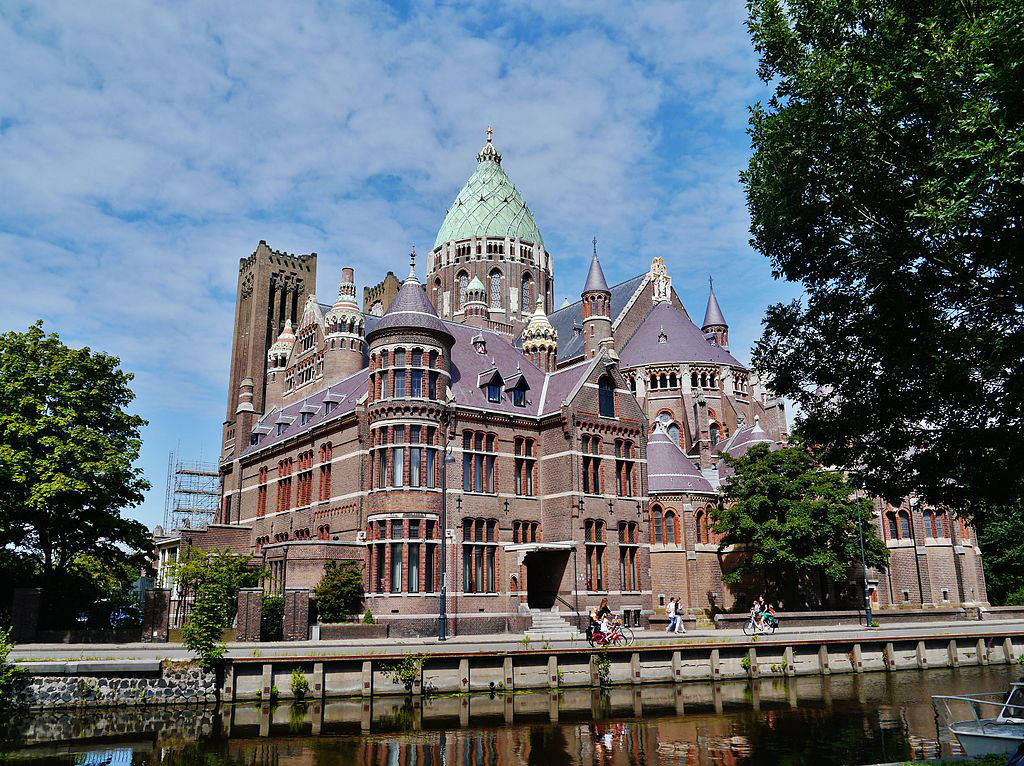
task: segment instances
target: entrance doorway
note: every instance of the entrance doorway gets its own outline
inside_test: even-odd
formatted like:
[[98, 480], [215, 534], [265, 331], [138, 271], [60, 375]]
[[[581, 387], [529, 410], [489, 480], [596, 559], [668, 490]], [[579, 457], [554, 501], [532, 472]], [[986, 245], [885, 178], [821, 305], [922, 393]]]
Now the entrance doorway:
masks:
[[525, 554], [524, 563], [527, 573], [527, 603], [530, 608], [549, 609], [555, 606], [560, 587], [569, 560], [570, 550], [534, 550]]

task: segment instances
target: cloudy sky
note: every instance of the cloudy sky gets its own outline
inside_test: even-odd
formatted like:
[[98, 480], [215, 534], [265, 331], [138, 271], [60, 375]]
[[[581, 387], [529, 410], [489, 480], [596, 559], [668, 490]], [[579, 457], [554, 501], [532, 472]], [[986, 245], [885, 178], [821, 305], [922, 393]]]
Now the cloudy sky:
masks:
[[69, 342], [111, 352], [136, 374], [137, 410], [148, 420], [142, 464], [154, 488], [136, 515], [151, 525], [161, 520], [168, 450], [212, 459], [216, 454], [224, 408], [238, 261], [264, 239], [277, 250], [320, 253], [318, 294], [329, 303], [342, 265], [353, 265], [360, 284], [377, 282], [389, 268], [402, 272], [412, 243], [428, 249], [451, 201], [472, 169], [488, 123], [508, 173], [523, 193], [556, 260], [556, 299], [577, 299], [594, 235], [610, 282], [646, 271], [653, 256], [663, 256], [689, 312], [702, 319], [710, 273], [731, 328], [733, 350], [746, 361], [766, 305], [797, 294], [792, 286], [773, 282], [767, 263], [749, 249], [744, 196], [737, 177], [749, 154], [746, 106], [764, 95], [744, 26], [744, 3], [574, 0], [533, 2], [278, 3], [12, 2], [0, 4], [0, 207], [0, 330], [23, 329], [39, 317]]

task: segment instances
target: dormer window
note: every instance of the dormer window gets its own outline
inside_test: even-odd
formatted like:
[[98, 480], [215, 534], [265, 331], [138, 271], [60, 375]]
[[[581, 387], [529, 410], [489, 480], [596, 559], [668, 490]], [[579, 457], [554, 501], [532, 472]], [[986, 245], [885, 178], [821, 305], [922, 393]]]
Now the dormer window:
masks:
[[472, 339], [472, 345], [477, 354], [483, 355], [487, 353], [486, 339], [482, 335], [478, 334]]
[[500, 403], [501, 399], [501, 385], [496, 383], [489, 383], [486, 388], [487, 400], [492, 403]]
[[287, 428], [287, 423], [276, 423], [276, 435], [281, 436]]
[[324, 409], [325, 415], [330, 413], [336, 405], [334, 401], [325, 400], [324, 405]]
[[663, 344], [667, 343], [668, 339], [667, 333], [665, 331], [663, 327], [661, 327], [659, 332], [658, 341], [659, 344]]
[[521, 388], [516, 388], [512, 390], [512, 402], [514, 406], [520, 407], [524, 407], [526, 403], [525, 394], [525, 390]]
[[258, 444], [260, 435], [257, 433], [251, 433], [250, 436], [249, 442], [252, 447]]
[[526, 404], [526, 392], [530, 387], [525, 377], [520, 370], [517, 374], [506, 382], [506, 389], [509, 391], [513, 405], [517, 407], [524, 407]]
[[477, 385], [484, 390], [487, 401], [491, 403], [500, 403], [502, 390], [504, 385], [504, 381], [501, 375], [494, 366], [489, 369], [478, 376]]

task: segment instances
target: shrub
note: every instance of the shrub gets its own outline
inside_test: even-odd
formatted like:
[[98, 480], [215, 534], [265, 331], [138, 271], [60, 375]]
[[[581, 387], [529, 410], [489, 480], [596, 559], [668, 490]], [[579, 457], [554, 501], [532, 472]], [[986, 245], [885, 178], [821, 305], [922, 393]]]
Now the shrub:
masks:
[[606, 686], [610, 684], [610, 659], [605, 648], [599, 653], [592, 655], [593, 661], [596, 668], [599, 682], [601, 686]]
[[291, 689], [293, 696], [297, 699], [302, 699], [309, 693], [309, 683], [307, 678], [301, 669], [297, 668], [292, 670], [291, 679]]
[[382, 668], [389, 676], [393, 683], [402, 684], [409, 692], [416, 681], [420, 679], [423, 662], [428, 655], [424, 654], [413, 654], [405, 654], [402, 659], [385, 663]]
[[356, 562], [351, 561], [333, 562], [327, 562], [323, 576], [315, 589], [315, 594], [318, 613], [322, 622], [339, 622], [359, 613], [364, 599], [364, 592], [361, 568]]
[[283, 637], [283, 625], [284, 603], [283, 596], [263, 596], [262, 601], [261, 613], [260, 636], [260, 641], [281, 641]]
[[11, 629], [0, 629], [0, 704], [9, 700], [13, 694], [13, 688], [14, 680], [17, 674], [17, 669], [8, 659], [9, 655], [13, 648], [13, 644], [10, 640]]
[[374, 624], [374, 618], [372, 612], [368, 609], [364, 614], [362, 620], [363, 624]]
[[741, 667], [746, 671], [750, 671], [752, 665], [751, 660], [749, 655], [745, 655], [741, 660]]

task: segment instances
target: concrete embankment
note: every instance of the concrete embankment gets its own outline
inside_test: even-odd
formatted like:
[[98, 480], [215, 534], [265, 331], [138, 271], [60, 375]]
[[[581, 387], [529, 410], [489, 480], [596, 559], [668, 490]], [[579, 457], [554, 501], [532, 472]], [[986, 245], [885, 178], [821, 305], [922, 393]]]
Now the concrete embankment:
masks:
[[632, 647], [596, 650], [578, 641], [515, 643], [386, 644], [377, 646], [262, 645], [243, 652], [242, 647], [234, 647], [219, 679], [189, 663], [143, 659], [99, 662], [59, 661], [20, 663], [25, 672], [20, 681], [19, 703], [29, 707], [113, 706], [248, 701], [292, 698], [293, 672], [309, 684], [305, 699], [528, 690], [559, 690], [588, 687], [678, 683], [873, 672], [1014, 663], [1024, 651], [1024, 624], [980, 624], [941, 628], [811, 634], [803, 631], [751, 639], [711, 636], [661, 642], [649, 635]]

